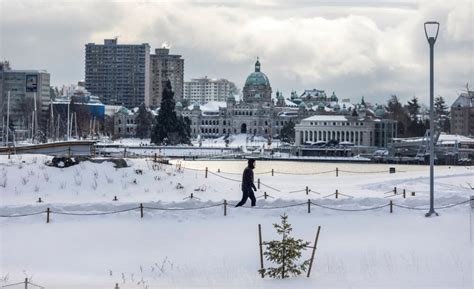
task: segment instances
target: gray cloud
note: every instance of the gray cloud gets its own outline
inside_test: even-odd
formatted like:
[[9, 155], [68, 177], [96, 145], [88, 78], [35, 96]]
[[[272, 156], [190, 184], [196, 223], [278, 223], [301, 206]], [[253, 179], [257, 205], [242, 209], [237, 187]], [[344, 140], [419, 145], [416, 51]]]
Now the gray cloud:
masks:
[[383, 103], [390, 94], [397, 94], [404, 100], [416, 95], [426, 102], [428, 94], [428, 46], [424, 37], [423, 21], [436, 19], [441, 22], [440, 36], [436, 46], [436, 94], [440, 94], [452, 101], [467, 82], [473, 80], [473, 28], [472, 1], [301, 1], [276, 1], [209, 1], [29, 1], [19, 2], [1, 1], [0, 36], [0, 57], [11, 61], [15, 68], [42, 68], [51, 72], [54, 85], [73, 83], [84, 77], [84, 45], [89, 42], [101, 43], [106, 38], [118, 36], [121, 43], [149, 43], [153, 47], [158, 47], [165, 41], [172, 45], [172, 51], [185, 57], [185, 79], [202, 76], [227, 78], [242, 86], [248, 73], [252, 70], [256, 56], [260, 56], [263, 70], [269, 77], [274, 91], [281, 90], [286, 96], [293, 89], [300, 92], [304, 89], [317, 88], [336, 92], [340, 97], [358, 99], [363, 95], [373, 102]]

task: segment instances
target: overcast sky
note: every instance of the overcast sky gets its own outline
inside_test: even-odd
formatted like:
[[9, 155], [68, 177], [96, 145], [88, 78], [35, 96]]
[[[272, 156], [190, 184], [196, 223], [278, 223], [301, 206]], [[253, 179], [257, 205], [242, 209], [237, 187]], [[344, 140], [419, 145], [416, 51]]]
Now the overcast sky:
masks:
[[429, 51], [423, 28], [424, 21], [435, 20], [441, 23], [439, 36], [435, 48], [435, 94], [444, 96], [450, 104], [468, 83], [474, 88], [474, 41], [473, 0], [412, 0], [344, 0], [281, 1], [277, 0], [251, 1], [87, 1], [36, 1], [0, 0], [0, 58], [10, 61], [12, 67], [18, 69], [44, 69], [51, 73], [52, 85], [72, 84], [84, 78], [84, 45], [89, 42], [102, 43], [104, 38], [118, 37], [120, 43], [149, 43], [153, 51], [167, 42], [173, 54], [182, 54], [185, 60], [185, 80], [203, 76], [229, 79], [242, 88], [248, 74], [253, 71], [256, 57], [260, 57], [263, 72], [267, 74], [274, 92], [281, 90], [287, 98], [293, 89], [300, 93], [305, 89], [323, 89], [329, 94], [334, 90], [339, 97], [358, 101], [362, 96], [375, 103], [385, 103], [390, 94], [397, 94], [404, 102], [415, 95], [428, 104], [429, 92]]

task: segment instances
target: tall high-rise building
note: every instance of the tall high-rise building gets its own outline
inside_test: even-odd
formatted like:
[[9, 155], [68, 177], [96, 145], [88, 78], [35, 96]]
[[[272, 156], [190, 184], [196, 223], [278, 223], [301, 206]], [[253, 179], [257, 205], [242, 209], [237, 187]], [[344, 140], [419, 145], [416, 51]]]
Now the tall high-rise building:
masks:
[[169, 54], [169, 48], [160, 48], [155, 50], [155, 54], [151, 54], [151, 100], [150, 105], [155, 107], [160, 106], [162, 94], [166, 81], [170, 79], [174, 95], [174, 99], [180, 102], [183, 98], [183, 89], [184, 67], [184, 59], [181, 58], [181, 55], [175, 55]]
[[[43, 70], [17, 70], [11, 69], [7, 61], [0, 64], [0, 115], [1, 135], [2, 141], [6, 135], [6, 128], [10, 126], [9, 139], [14, 134], [17, 141], [32, 136], [33, 132], [45, 127], [48, 119], [48, 112], [50, 100], [50, 74]], [[10, 125], [6, 122], [8, 117]], [[8, 102], [8, 94], [10, 96]]]
[[211, 79], [207, 77], [197, 79], [193, 79], [184, 83], [184, 98], [190, 103], [197, 102], [200, 104], [204, 104], [213, 101], [225, 101], [232, 91], [235, 86], [233, 83], [228, 80], [224, 79]]
[[474, 136], [474, 91], [469, 90], [460, 94], [451, 107], [451, 134], [457, 134], [467, 136]]
[[150, 47], [148, 43], [138, 44], [118, 44], [116, 39], [105, 39], [103, 44], [99, 44], [89, 43], [85, 45], [85, 88], [94, 95], [97, 95], [104, 104], [117, 105], [122, 105], [128, 107], [136, 107], [143, 103], [149, 106], [150, 96]]

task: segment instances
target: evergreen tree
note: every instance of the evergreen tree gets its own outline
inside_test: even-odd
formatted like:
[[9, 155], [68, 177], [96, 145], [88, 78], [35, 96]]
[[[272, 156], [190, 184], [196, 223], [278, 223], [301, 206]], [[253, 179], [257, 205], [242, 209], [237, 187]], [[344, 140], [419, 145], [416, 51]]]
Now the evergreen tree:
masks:
[[150, 137], [152, 122], [151, 116], [146, 107], [144, 103], [140, 105], [137, 113], [136, 120], [135, 120], [137, 125], [136, 130], [136, 137], [141, 139], [148, 138]]
[[438, 127], [444, 132], [449, 132], [450, 130], [449, 108], [444, 99], [442, 96], [438, 96], [440, 97], [435, 98], [434, 104], [434, 108], [436, 116], [436, 118], [439, 122], [439, 123]]
[[310, 260], [305, 260], [300, 264], [296, 264], [301, 257], [302, 253], [310, 243], [300, 239], [296, 239], [290, 236], [292, 229], [291, 224], [288, 223], [288, 217], [285, 213], [281, 218], [281, 224], [273, 224], [278, 234], [282, 236], [282, 240], [275, 240], [263, 243], [267, 248], [264, 255], [267, 260], [278, 266], [276, 267], [265, 268], [259, 270], [260, 273], [273, 278], [287, 278], [291, 276], [297, 276], [306, 271], [309, 265]]
[[181, 117], [178, 118], [175, 111], [175, 103], [173, 99], [174, 93], [171, 86], [171, 82], [168, 80], [162, 94], [161, 104], [158, 116], [156, 118], [156, 123], [151, 136], [151, 142], [157, 144], [169, 144], [173, 145], [178, 144], [190, 144], [190, 122]]
[[419, 112], [420, 112], [420, 105], [418, 104], [418, 100], [416, 96], [415, 96], [410, 100], [412, 101], [408, 101], [408, 103], [406, 107], [409, 115], [412, 121], [413, 121], [417, 120]]
[[295, 123], [291, 120], [283, 126], [280, 133], [280, 137], [281, 141], [288, 143], [294, 143], [295, 139]]

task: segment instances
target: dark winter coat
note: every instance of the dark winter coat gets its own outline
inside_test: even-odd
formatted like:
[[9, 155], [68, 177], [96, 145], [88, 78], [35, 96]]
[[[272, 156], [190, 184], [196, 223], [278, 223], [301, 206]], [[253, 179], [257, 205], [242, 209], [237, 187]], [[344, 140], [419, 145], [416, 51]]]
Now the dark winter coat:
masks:
[[250, 167], [246, 167], [243, 173], [242, 186], [242, 190], [247, 190], [245, 191], [252, 190], [252, 187], [255, 192], [257, 189], [254, 184], [254, 175], [253, 171]]

